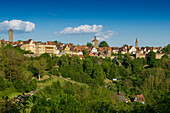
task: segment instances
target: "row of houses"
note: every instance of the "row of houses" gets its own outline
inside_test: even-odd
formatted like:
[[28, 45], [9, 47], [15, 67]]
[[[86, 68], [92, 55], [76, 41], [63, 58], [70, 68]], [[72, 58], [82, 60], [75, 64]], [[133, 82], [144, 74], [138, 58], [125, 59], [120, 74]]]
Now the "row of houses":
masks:
[[10, 44], [14, 46], [15, 47], [19, 47], [23, 50], [33, 52], [35, 54], [39, 54], [39, 55], [44, 53], [55, 54], [56, 52], [56, 46], [54, 45], [50, 45], [46, 43], [40, 42], [42, 41], [36, 42], [31, 39], [27, 40], [29, 41], [23, 41], [13, 42], [5, 41], [3, 38], [1, 41], [1, 45], [3, 43], [5, 45]]
[[[82, 45], [75, 45], [72, 43], [67, 44], [61, 43], [56, 43], [53, 41], [48, 41], [44, 43], [44, 42], [39, 41], [37, 42], [30, 39], [27, 41], [18, 41], [16, 42], [6, 41], [3, 39], [2, 39], [0, 44], [3, 43], [4, 45], [11, 44], [15, 47], [19, 47], [24, 50], [32, 52], [36, 55], [40, 55], [44, 53], [54, 54], [59, 55], [67, 54], [71, 56], [77, 55], [83, 58], [83, 50], [86, 50], [88, 55], [90, 56], [107, 57], [111, 57], [112, 55], [120, 53], [123, 54], [129, 53], [130, 54], [135, 55], [136, 59], [137, 57], [141, 57], [145, 58], [147, 54], [151, 51], [161, 53], [162, 48], [160, 47], [138, 47], [138, 42], [136, 39], [136, 47], [132, 46], [114, 47], [99, 47], [98, 45], [98, 41], [95, 36], [94, 40], [92, 40], [92, 46]], [[159, 54], [160, 58], [162, 55]]]

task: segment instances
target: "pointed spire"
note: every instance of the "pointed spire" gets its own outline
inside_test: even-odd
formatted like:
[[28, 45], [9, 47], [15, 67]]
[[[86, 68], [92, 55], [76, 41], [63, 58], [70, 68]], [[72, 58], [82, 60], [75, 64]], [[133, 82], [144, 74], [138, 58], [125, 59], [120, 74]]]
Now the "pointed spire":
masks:
[[138, 39], [136, 38], [135, 46], [138, 47]]

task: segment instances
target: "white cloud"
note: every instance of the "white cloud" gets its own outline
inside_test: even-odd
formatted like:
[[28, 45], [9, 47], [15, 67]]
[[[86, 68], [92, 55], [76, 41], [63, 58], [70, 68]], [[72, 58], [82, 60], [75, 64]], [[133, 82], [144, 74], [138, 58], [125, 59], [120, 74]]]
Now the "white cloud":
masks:
[[114, 35], [118, 33], [117, 32], [109, 30], [110, 31], [103, 32], [99, 32], [94, 35], [96, 35], [98, 40], [105, 40], [110, 38]]
[[27, 21], [17, 20], [10, 20], [12, 21], [5, 20], [7, 21], [2, 21], [4, 22], [0, 23], [0, 32], [5, 32], [9, 30], [10, 28], [17, 31], [24, 32], [30, 32], [34, 30], [35, 28], [35, 24], [31, 22]]
[[[63, 34], [75, 34], [90, 33], [94, 33], [101, 32], [103, 27], [102, 25], [91, 25], [93, 26], [87, 25], [81, 25], [77, 27], [67, 27], [63, 30], [58, 33]], [[56, 32], [55, 33], [56, 35]]]

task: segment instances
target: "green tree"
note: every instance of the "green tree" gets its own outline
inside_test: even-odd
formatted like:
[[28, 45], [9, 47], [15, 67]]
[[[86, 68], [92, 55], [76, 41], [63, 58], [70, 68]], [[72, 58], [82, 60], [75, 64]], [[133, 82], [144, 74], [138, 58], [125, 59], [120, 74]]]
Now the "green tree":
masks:
[[88, 56], [88, 54], [87, 50], [83, 49], [82, 53], [83, 51], [83, 56], [86, 57]]
[[104, 71], [107, 78], [111, 79], [113, 78], [109, 78], [110, 74], [109, 70], [110, 72], [110, 64], [108, 62], [104, 61], [103, 61], [101, 65], [103, 69], [103, 71]]
[[102, 41], [101, 43], [100, 41], [99, 47], [109, 47], [109, 46], [106, 41]]
[[86, 45], [89, 47], [92, 46], [92, 43], [88, 42], [87, 43]]
[[36, 79], [32, 79], [30, 82], [29, 87], [30, 85], [30, 90], [33, 91], [37, 89], [37, 80]]
[[156, 62], [156, 53], [152, 51], [150, 51], [147, 56], [147, 61], [150, 66], [153, 67], [153, 63]]
[[132, 69], [133, 73], [138, 74], [142, 71], [143, 67], [143, 63], [141, 59], [140, 58], [136, 58], [138, 59], [133, 60], [132, 65]]
[[93, 67], [93, 63], [90, 58], [86, 58], [83, 63], [83, 68], [84, 72], [88, 74], [89, 75], [93, 74], [92, 73]]
[[53, 63], [52, 56], [51, 58], [50, 54], [46, 53], [42, 54], [41, 54], [39, 58], [44, 58], [46, 62], [46, 66], [48, 70], [52, 69]]
[[126, 53], [124, 56], [123, 61], [124, 61], [123, 64], [124, 64], [126, 68], [130, 65], [132, 61], [130, 56], [131, 55]]
[[99, 85], [104, 85], [104, 80], [106, 77], [104, 72], [101, 66], [102, 65], [96, 64], [94, 64], [92, 75], [92, 78], [96, 80]]
[[162, 51], [164, 53], [170, 53], [170, 44], [169, 44], [163, 48]]
[[0, 87], [0, 91], [3, 91], [6, 87], [5, 81], [3, 77], [0, 77], [0, 84], [1, 82]]
[[46, 68], [47, 63], [46, 65], [46, 59], [42, 58], [38, 59], [40, 60], [34, 60], [34, 64], [33, 65], [36, 69], [38, 72], [38, 79], [40, 80], [41, 75], [44, 74], [45, 70], [47, 67]]
[[57, 40], [54, 41], [56, 45], [58, 42]]

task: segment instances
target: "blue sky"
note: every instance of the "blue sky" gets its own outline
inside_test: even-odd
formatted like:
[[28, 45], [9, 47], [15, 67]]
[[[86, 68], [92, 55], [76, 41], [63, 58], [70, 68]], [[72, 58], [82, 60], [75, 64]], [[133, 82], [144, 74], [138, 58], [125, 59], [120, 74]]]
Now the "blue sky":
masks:
[[[36, 41], [42, 40], [40, 41], [57, 40], [66, 43], [72, 43], [81, 45], [91, 41], [96, 34], [100, 41], [104, 40], [107, 41], [110, 46], [122, 46], [123, 44], [134, 45], [137, 36], [139, 42], [139, 46], [164, 46], [170, 43], [170, 0], [0, 0], [0, 37], [8, 40], [8, 36], [7, 32], [9, 27], [14, 29], [14, 41], [21, 40], [26, 40], [31, 38]], [[17, 21], [9, 23], [13, 20], [22, 20], [21, 24], [14, 24], [19, 22]], [[68, 31], [67, 27], [72, 27]], [[91, 27], [91, 29], [87, 30], [87, 27]], [[102, 26], [100, 30], [99, 28], [100, 24]], [[26, 24], [26, 21], [31, 22]], [[6, 24], [3, 23], [8, 20]], [[35, 26], [31, 25], [35, 24]]]

